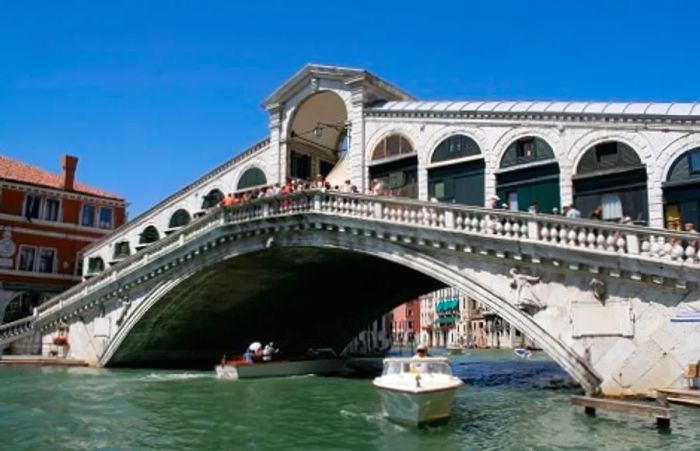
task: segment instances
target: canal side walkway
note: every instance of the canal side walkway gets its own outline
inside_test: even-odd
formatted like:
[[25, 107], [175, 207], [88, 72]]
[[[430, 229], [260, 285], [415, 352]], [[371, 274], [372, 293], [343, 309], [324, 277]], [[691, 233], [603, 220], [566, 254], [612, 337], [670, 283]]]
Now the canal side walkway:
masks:
[[36, 355], [2, 355], [0, 358], [0, 366], [13, 365], [31, 365], [54, 366], [81, 367], [89, 366], [87, 362], [80, 360], [61, 358], [63, 357], [47, 357]]

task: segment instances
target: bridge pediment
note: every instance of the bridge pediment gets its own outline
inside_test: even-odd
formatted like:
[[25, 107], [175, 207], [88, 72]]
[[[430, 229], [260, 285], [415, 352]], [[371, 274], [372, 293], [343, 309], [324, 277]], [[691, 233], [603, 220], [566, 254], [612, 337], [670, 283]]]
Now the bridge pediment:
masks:
[[387, 100], [413, 100], [414, 98], [399, 88], [362, 69], [312, 64], [308, 64], [279, 87], [261, 104], [267, 111], [288, 103], [295, 103], [300, 94], [305, 97], [307, 93], [313, 93], [321, 89], [323, 85], [337, 84], [347, 86], [347, 91], [358, 84], [366, 88], [363, 101], [369, 101], [380, 98]]

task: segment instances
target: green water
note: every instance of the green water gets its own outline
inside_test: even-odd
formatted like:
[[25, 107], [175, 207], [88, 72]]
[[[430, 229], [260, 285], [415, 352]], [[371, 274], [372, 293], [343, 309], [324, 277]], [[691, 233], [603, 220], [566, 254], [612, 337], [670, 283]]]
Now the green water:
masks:
[[378, 396], [368, 379], [348, 378], [300, 377], [243, 381], [226, 381], [215, 379], [212, 372], [153, 370], [115, 370], [76, 368], [0, 367], [0, 449], [185, 449], [318, 450], [375, 449], [385, 450], [530, 449], [674, 449], [700, 450], [700, 410], [677, 406], [679, 418], [673, 422], [671, 432], [659, 433], [651, 419], [603, 412], [594, 418], [587, 418], [581, 409], [568, 404], [568, 396], [578, 392], [556, 365], [541, 355], [529, 360], [517, 360], [510, 352], [474, 352], [454, 359], [453, 370], [468, 383], [457, 395], [453, 408], [453, 416], [449, 424], [417, 430], [393, 424], [382, 416]]

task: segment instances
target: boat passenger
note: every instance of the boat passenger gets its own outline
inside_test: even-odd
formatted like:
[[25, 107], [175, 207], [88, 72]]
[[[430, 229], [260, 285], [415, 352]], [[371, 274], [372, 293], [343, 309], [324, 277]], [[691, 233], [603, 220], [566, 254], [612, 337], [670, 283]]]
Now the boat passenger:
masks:
[[278, 350], [274, 348], [274, 344], [273, 342], [269, 342], [264, 348], [262, 353], [263, 357], [263, 361], [268, 361], [272, 360], [272, 357], [274, 353], [278, 352]]
[[427, 345], [421, 344], [416, 348], [416, 353], [413, 358], [422, 358], [429, 357]]

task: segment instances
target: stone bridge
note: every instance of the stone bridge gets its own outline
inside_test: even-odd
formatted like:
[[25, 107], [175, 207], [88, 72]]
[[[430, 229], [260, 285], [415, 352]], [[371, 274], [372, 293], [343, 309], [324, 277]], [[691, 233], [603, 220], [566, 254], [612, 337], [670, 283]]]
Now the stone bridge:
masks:
[[173, 233], [40, 306], [32, 317], [0, 326], [0, 346], [19, 341], [47, 353], [60, 329], [67, 329], [68, 356], [104, 366], [137, 365], [210, 366], [224, 353], [240, 351], [253, 336], [274, 340], [289, 352], [320, 345], [341, 348], [370, 320], [410, 298], [446, 285], [456, 287], [491, 309], [535, 341], [588, 392], [611, 394], [642, 394], [654, 387], [677, 383], [686, 362], [699, 360], [700, 327], [695, 323], [671, 322], [671, 317], [699, 307], [700, 262], [692, 235], [634, 226], [396, 198], [310, 191], [287, 196], [261, 199], [229, 209], [216, 208]]

